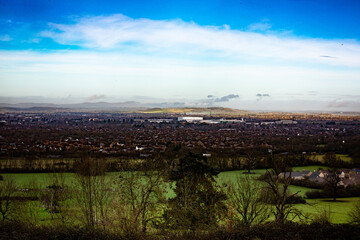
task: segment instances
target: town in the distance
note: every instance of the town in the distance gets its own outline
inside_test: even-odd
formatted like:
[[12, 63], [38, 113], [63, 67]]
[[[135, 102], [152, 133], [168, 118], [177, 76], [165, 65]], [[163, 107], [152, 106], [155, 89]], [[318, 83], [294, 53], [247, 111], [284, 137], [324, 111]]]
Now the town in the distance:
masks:
[[[301, 160], [295, 165], [300, 165], [312, 163], [318, 164], [322, 162], [322, 155], [330, 153], [340, 154], [352, 160], [359, 156], [360, 116], [355, 114], [265, 113], [248, 112], [222, 108], [185, 109], [152, 109], [129, 112], [92, 112], [80, 111], [76, 112], [46, 111], [4, 112], [0, 114], [0, 144], [1, 170], [16, 172], [21, 163], [29, 167], [28, 171], [46, 171], [41, 164], [34, 166], [29, 165], [30, 159], [51, 159], [55, 164], [50, 167], [70, 169], [72, 164], [69, 160], [80, 156], [84, 149], [100, 155], [105, 158], [139, 159], [156, 158], [166, 158], [173, 153], [174, 146], [180, 146], [193, 152], [207, 157], [214, 167], [220, 170], [231, 170], [242, 169], [244, 165], [241, 160], [241, 156], [245, 156], [248, 151], [256, 150], [258, 155], [275, 154], [289, 154], [298, 156]], [[19, 161], [17, 165], [3, 159], [28, 159]], [[260, 160], [257, 167], [266, 167]], [[350, 165], [350, 160], [343, 163]]]
[[[301, 223], [305, 235], [309, 228], [320, 224], [340, 223], [352, 230], [358, 218], [357, 203], [360, 196], [360, 115], [356, 113], [310, 113], [254, 112], [218, 107], [206, 108], [156, 108], [126, 111], [77, 109], [70, 111], [49, 108], [3, 109], [0, 114], [0, 182], [3, 186], [3, 220], [15, 226], [12, 219], [17, 219], [24, 210], [30, 211], [34, 218], [21, 220], [20, 226], [25, 223], [40, 224], [33, 232], [42, 231], [41, 222], [52, 224], [56, 221], [89, 221], [84, 224], [90, 226], [121, 227], [122, 234], [129, 230], [126, 223], [135, 217], [135, 232], [141, 232], [151, 238], [152, 232], [173, 227], [188, 229], [194, 228], [199, 229], [216, 225], [227, 228], [242, 224], [263, 227], [275, 217], [275, 224], [286, 224], [292, 217], [291, 234], [297, 221]], [[183, 205], [183, 197], [192, 203], [203, 203], [189, 208]], [[138, 220], [138, 207], [144, 208], [144, 220]], [[134, 208], [121, 213], [117, 211], [134, 203]], [[342, 234], [340, 227], [332, 230], [332, 234]], [[147, 224], [147, 220], [155, 217], [161, 220]], [[232, 213], [234, 207], [242, 217]], [[217, 212], [206, 213], [208, 207]], [[233, 232], [246, 230], [227, 230], [226, 234]], [[250, 211], [243, 216], [241, 211]], [[205, 222], [215, 217], [212, 223]], [[247, 223], [249, 216], [253, 222]], [[188, 223], [188, 218], [195, 219]], [[331, 210], [323, 210], [326, 206]], [[98, 210], [105, 211], [103, 215]]]

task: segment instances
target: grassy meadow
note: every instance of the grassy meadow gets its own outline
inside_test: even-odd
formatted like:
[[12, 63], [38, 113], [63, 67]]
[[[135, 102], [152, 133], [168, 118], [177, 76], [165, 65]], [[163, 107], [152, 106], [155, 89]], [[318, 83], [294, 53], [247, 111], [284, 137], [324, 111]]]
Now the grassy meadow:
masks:
[[[331, 199], [306, 199], [307, 203], [305, 204], [297, 204], [296, 207], [304, 213], [313, 216], [321, 214], [325, 212], [329, 213], [330, 218], [333, 223], [346, 223], [349, 219], [348, 214], [355, 202], [360, 200], [360, 198], [339, 198], [337, 202], [332, 202]], [[52, 181], [54, 177], [54, 173], [17, 173], [15, 174], [2, 174], [4, 178], [13, 178], [19, 188], [31, 188], [31, 182], [36, 182], [38, 188], [46, 188]], [[237, 171], [230, 171], [222, 172], [218, 175], [217, 180], [218, 185], [221, 186], [227, 183], [236, 181], [237, 177], [243, 174], [244, 170]], [[74, 181], [75, 175], [74, 173], [55, 173], [58, 177], [61, 175], [67, 184], [71, 185]], [[290, 192], [298, 192], [299, 195], [304, 196], [307, 191], [313, 190], [313, 189], [304, 187], [294, 186], [290, 186]], [[308, 166], [294, 167], [292, 171], [300, 171], [307, 170], [314, 171], [323, 166], [313, 165], [315, 166]], [[254, 179], [267, 171], [264, 169], [255, 169], [251, 175]], [[172, 189], [168, 186], [166, 197], [169, 198], [175, 195]], [[109, 172], [106, 176], [116, 178], [118, 174], [117, 172]], [[39, 209], [45, 219], [49, 218], [48, 214], [44, 209]]]
[[[348, 214], [352, 209], [354, 205], [357, 201], [360, 201], [360, 197], [355, 197], [353, 198], [338, 198], [338, 201], [334, 202], [330, 199], [306, 199], [307, 203], [305, 204], [295, 204], [296, 208], [300, 210], [302, 213], [314, 216], [322, 214], [326, 211], [332, 223], [345, 223], [349, 221], [349, 217]], [[218, 181], [219, 184], [235, 181], [237, 176], [245, 171], [241, 170], [242, 171], [235, 171], [223, 172], [219, 174]], [[298, 194], [305, 197], [305, 192], [318, 189], [313, 189], [304, 187], [291, 185], [289, 190], [292, 192], [298, 192]], [[323, 166], [313, 165], [315, 166], [308, 166], [294, 167], [292, 171], [301, 171], [306, 170], [313, 171], [319, 168], [327, 168]], [[255, 178], [266, 172], [265, 169], [252, 170], [256, 173], [252, 175]]]

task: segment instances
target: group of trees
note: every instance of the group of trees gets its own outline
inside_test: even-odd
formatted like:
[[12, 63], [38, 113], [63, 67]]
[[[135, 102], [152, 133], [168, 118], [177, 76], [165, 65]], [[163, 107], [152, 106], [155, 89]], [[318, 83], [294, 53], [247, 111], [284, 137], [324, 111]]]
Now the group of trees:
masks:
[[[113, 229], [126, 234], [145, 233], [150, 229], [192, 230], [216, 228], [220, 224], [226, 224], [230, 227], [239, 225], [244, 226], [250, 226], [263, 223], [273, 217], [276, 224], [283, 225], [295, 218], [304, 219], [304, 215], [295, 208], [297, 193], [292, 193], [288, 190], [291, 183], [291, 170], [287, 156], [272, 156], [268, 160], [272, 167], [264, 176], [263, 181], [255, 180], [251, 174], [240, 175], [235, 182], [228, 182], [220, 186], [215, 181], [219, 172], [209, 166], [206, 157], [188, 152], [171, 163], [158, 161], [147, 161], [143, 171], [137, 171], [124, 164], [126, 171], [111, 173], [106, 173], [106, 162], [100, 158], [93, 158], [85, 154], [76, 165], [76, 173], [71, 183], [65, 181], [61, 174], [55, 174], [44, 191], [39, 194], [39, 200], [44, 204], [52, 219], [56, 219], [65, 224], [81, 224], [90, 228]], [[9, 219], [15, 208], [16, 185], [12, 180], [0, 181], [0, 211], [3, 221]], [[173, 196], [167, 196], [167, 191], [173, 189]], [[249, 167], [253, 158], [249, 155]], [[354, 213], [354, 222], [358, 221]]]
[[226, 203], [225, 205], [226, 196], [224, 192], [216, 186], [215, 178], [219, 172], [208, 166], [206, 158], [189, 153], [188, 155], [180, 159], [173, 167], [169, 174], [169, 180], [175, 183], [174, 191], [176, 195], [175, 197], [169, 199], [169, 206], [164, 213], [164, 222], [165, 226], [174, 229], [193, 229], [205, 228], [209, 226], [215, 226], [218, 221], [226, 214]]
[[[268, 149], [260, 149], [249, 147], [240, 151], [236, 151], [229, 156], [224, 150], [218, 150], [221, 152], [212, 152], [212, 156], [208, 160], [208, 165], [220, 171], [229, 170], [236, 170], [243, 169], [251, 173], [251, 170], [257, 168], [271, 168], [272, 166]], [[0, 171], [5, 172], [23, 173], [38, 172], [56, 172], [60, 171], [69, 172], [77, 172], [77, 165], [81, 160], [83, 153], [79, 153], [73, 158], [60, 158], [38, 158], [34, 156], [28, 156], [24, 158], [9, 158], [0, 160]], [[312, 154], [307, 153], [283, 152], [280, 154], [286, 154], [291, 156], [292, 165], [323, 165], [336, 168], [345, 168], [360, 167], [358, 159], [356, 154], [351, 155], [354, 161], [345, 161], [332, 152], [325, 153], [322, 162]], [[157, 160], [166, 161], [171, 161], [177, 159], [187, 151], [186, 147], [180, 144], [169, 144], [165, 152], [160, 154], [155, 153], [151, 156]], [[118, 158], [118, 160], [110, 159], [106, 165], [106, 171], [121, 171], [126, 166], [122, 165], [125, 162], [131, 163], [136, 163], [137, 170], [143, 170], [143, 164], [139, 161], [139, 157], [134, 156], [130, 158]], [[200, 155], [205, 151], [199, 148], [191, 151]], [[143, 162], [147, 162], [151, 158], [140, 158]], [[100, 158], [105, 159], [103, 154], [99, 153], [92, 153], [101, 156]], [[91, 151], [87, 148], [84, 148], [83, 151]], [[128, 169], [132, 169], [136, 166], [132, 166]]]

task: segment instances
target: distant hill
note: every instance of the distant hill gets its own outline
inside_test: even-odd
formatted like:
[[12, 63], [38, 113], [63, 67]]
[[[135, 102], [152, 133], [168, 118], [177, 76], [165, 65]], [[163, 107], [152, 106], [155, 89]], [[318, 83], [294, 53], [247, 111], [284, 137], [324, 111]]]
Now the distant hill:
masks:
[[158, 103], [142, 103], [134, 101], [127, 101], [125, 102], [117, 102], [113, 103], [105, 102], [88, 102], [69, 104], [39, 103], [34, 103], [30, 102], [24, 103], [0, 103], [0, 112], [80, 112], [110, 112], [137, 113], [160, 114], [179, 114], [199, 116], [213, 115], [232, 117], [251, 117], [277, 119], [290, 119], [295, 118], [299, 119], [316, 118], [326, 119], [339, 118], [347, 118], [360, 120], [360, 116], [359, 112], [269, 112], [248, 111], [221, 107], [178, 107], [176, 103], [170, 103], [166, 102]]
[[115, 103], [101, 102], [88, 102], [72, 104], [64, 104], [42, 103], [18, 103], [14, 104], [4, 103], [0, 103], [0, 112], [35, 112], [58, 111], [108, 111], [131, 112], [155, 114], [176, 114], [199, 115], [246, 115], [252, 112], [229, 108], [217, 107], [209, 107], [205, 108], [189, 107], [182, 108], [174, 107], [161, 107], [166, 103], [151, 103], [143, 104], [138, 102], [132, 101], [126, 102], [119, 102]]
[[17, 107], [4, 107], [0, 106], [0, 112], [46, 112], [63, 111], [67, 111], [70, 109], [66, 108], [48, 107], [31, 107], [27, 108], [25, 107], [21, 108]]
[[248, 114], [251, 112], [247, 111], [234, 109], [230, 108], [216, 107], [210, 107], [206, 108], [151, 108], [144, 110], [137, 111], [140, 113], [146, 113], [157, 114], [155, 113], [161, 114], [159, 113], [168, 114], [177, 114], [198, 115], [239, 115]]
[[5, 112], [13, 112], [22, 111], [27, 112], [36, 111], [131, 111], [135, 111], [148, 108], [147, 106], [143, 106], [139, 103], [135, 102], [122, 102], [118, 103], [98, 102], [90, 103], [92, 102], [84, 102], [86, 103], [64, 104], [42, 103], [18, 103], [14, 104], [4, 103], [0, 103], [0, 111]]
[[127, 112], [150, 113], [154, 114], [159, 113], [167, 114], [165, 113], [196, 115], [210, 115], [219, 114], [226, 115], [230, 114], [234, 115], [245, 114], [249, 111], [238, 110], [229, 108], [217, 107], [197, 108], [199, 107], [172, 107], [173, 103], [142, 103], [134, 101], [127, 101], [125, 102], [117, 102], [113, 103], [105, 102], [88, 102], [69, 104], [40, 103], [13, 103], [15, 104], [7, 103], [0, 103], [0, 107], [1, 111], [54, 111], [58, 110], [69, 111], [114, 111]]

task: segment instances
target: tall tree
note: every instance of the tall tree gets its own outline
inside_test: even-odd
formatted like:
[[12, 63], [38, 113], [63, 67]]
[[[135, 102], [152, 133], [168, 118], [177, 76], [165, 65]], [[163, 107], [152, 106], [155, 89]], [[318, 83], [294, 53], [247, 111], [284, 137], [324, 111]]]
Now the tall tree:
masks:
[[330, 168], [332, 169], [329, 169], [325, 179], [326, 179], [326, 188], [328, 188], [331, 192], [331, 196], [332, 194], [333, 201], [336, 201], [338, 189], [340, 188], [341, 177], [340, 176], [341, 172], [339, 169], [335, 168]]
[[252, 169], [254, 169], [254, 168], [258, 162], [259, 162], [260, 158], [259, 154], [253, 149], [247, 150], [244, 158], [244, 163], [245, 167], [248, 171], [248, 174], [250, 174]]
[[270, 215], [271, 211], [270, 206], [265, 202], [268, 202], [264, 197], [262, 193], [265, 184], [252, 178], [248, 175], [237, 176], [235, 183], [228, 183], [228, 189], [227, 193], [229, 202], [231, 207], [235, 212], [234, 220], [237, 222], [248, 226], [254, 223], [261, 223], [268, 219]]
[[[46, 207], [46, 208], [49, 213], [51, 217], [51, 219], [54, 219], [55, 213], [59, 213], [63, 211], [64, 210], [68, 210], [65, 201], [69, 198], [70, 194], [64, 175], [61, 173], [55, 173], [51, 175], [50, 175], [48, 180], [49, 184], [46, 188], [48, 188], [46, 190], [41, 192], [40, 199]], [[66, 214], [61, 214], [61, 219], [64, 220], [64, 215]]]
[[16, 192], [16, 185], [14, 179], [10, 178], [11, 179], [7, 179], [0, 181], [0, 212], [2, 221], [4, 221], [10, 217], [15, 211], [14, 200], [13, 198]]
[[276, 223], [283, 224], [291, 215], [293, 218], [303, 216], [298, 210], [293, 207], [294, 200], [297, 196], [298, 192], [292, 193], [288, 190], [292, 179], [292, 169], [290, 166], [290, 160], [287, 156], [283, 157], [279, 156], [273, 156], [271, 157], [273, 169], [267, 170], [265, 182], [267, 183], [267, 190], [270, 195], [271, 202], [274, 206], [273, 215], [274, 213]]
[[107, 214], [109, 210], [108, 205], [110, 203], [111, 193], [109, 190], [111, 183], [110, 178], [105, 178], [106, 166], [106, 161], [101, 158], [91, 158], [87, 155], [85, 153], [77, 164], [75, 168], [77, 172], [73, 189], [75, 193], [75, 198], [81, 210], [81, 220], [85, 220], [85, 224], [89, 227], [93, 227], [100, 225], [105, 229], [107, 218]]
[[355, 224], [356, 224], [360, 225], [360, 201], [357, 201], [354, 205], [350, 212], [349, 213], [350, 219], [350, 223]]
[[[115, 222], [119, 223], [118, 227], [125, 233], [139, 232], [140, 231], [145, 233], [147, 230], [148, 223], [160, 217], [158, 214], [162, 209], [161, 203], [165, 202], [165, 191], [166, 187], [163, 180], [163, 174], [160, 166], [158, 166], [156, 161], [148, 160], [145, 164], [143, 171], [137, 171], [133, 169], [126, 169], [130, 171], [123, 171], [119, 172], [119, 178], [115, 181], [116, 185], [117, 197], [113, 202], [114, 207], [116, 214]], [[159, 170], [154, 171], [155, 167]]]
[[204, 228], [216, 225], [221, 216], [226, 213], [226, 207], [225, 203], [226, 195], [216, 186], [215, 179], [218, 173], [217, 171], [207, 165], [207, 161], [206, 157], [196, 155], [192, 153], [188, 153], [185, 157], [181, 158], [178, 162], [174, 164], [169, 174], [169, 180], [175, 182], [174, 192], [177, 195], [169, 200], [169, 209], [166, 210], [164, 214], [165, 223], [167, 227], [172, 228], [189, 229], [194, 230], [198, 228]]

